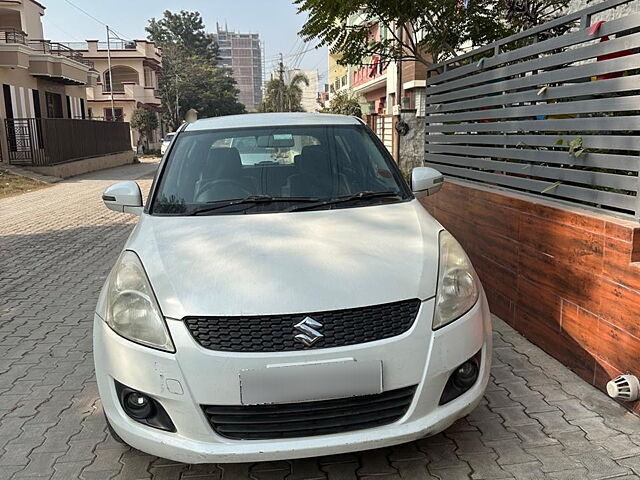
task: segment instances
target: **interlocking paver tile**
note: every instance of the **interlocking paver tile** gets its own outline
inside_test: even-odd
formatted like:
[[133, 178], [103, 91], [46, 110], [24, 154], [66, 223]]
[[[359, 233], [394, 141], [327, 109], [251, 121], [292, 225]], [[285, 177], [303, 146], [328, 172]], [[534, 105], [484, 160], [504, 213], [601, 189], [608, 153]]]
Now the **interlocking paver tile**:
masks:
[[526, 462], [526, 463], [510, 465], [505, 465], [503, 468], [512, 474], [516, 480], [546, 480], [546, 475], [541, 471], [542, 464], [538, 462]]
[[509, 439], [505, 440], [483, 442], [488, 446], [494, 450], [498, 456], [496, 462], [501, 465], [510, 465], [526, 463], [536, 461], [535, 457], [525, 452], [518, 440]]
[[564, 416], [567, 420], [574, 420], [580, 418], [585, 418], [599, 416], [598, 413], [588, 409], [580, 403], [579, 399], [573, 398], [575, 399], [570, 399], [552, 402], [554, 406], [555, 404], [563, 412]]
[[469, 464], [473, 472], [471, 477], [474, 479], [505, 479], [513, 477], [509, 472], [505, 471], [496, 461], [499, 455], [495, 454], [478, 453], [476, 454], [464, 454], [460, 457]]
[[545, 434], [542, 430], [542, 426], [538, 424], [539, 425], [518, 425], [507, 427], [508, 430], [514, 433], [523, 441], [523, 445], [527, 447], [539, 446], [543, 446], [557, 443], [557, 440], [554, 439]]
[[546, 473], [575, 469], [581, 466], [576, 460], [566, 455], [561, 444], [551, 446], [530, 448], [525, 448], [526, 452], [534, 456], [542, 465], [541, 470]]
[[390, 449], [383, 449], [379, 450], [371, 450], [363, 452], [359, 455], [361, 467], [358, 471], [358, 475], [361, 476], [389, 474], [393, 474], [397, 473], [396, 469], [391, 466], [388, 457], [390, 453]]
[[614, 437], [610, 437], [598, 443], [609, 452], [609, 457], [615, 460], [640, 455], [640, 446], [631, 441], [628, 435], [621, 434]]
[[525, 407], [525, 412], [528, 414], [546, 412], [555, 411], [559, 410], [557, 406], [550, 404], [544, 399], [543, 395], [538, 393], [533, 393], [535, 394], [519, 397], [516, 400]]
[[424, 459], [415, 459], [413, 460], [404, 460], [396, 462], [392, 462], [392, 466], [397, 470], [399, 475], [402, 479], [413, 480], [437, 480], [437, 478], [430, 474], [427, 467], [428, 462]]
[[327, 473], [328, 480], [357, 480], [357, 474], [356, 472], [359, 466], [358, 463], [346, 462], [348, 463], [330, 464], [326, 464], [321, 467], [324, 472]]
[[433, 469], [430, 464], [428, 467], [431, 474], [441, 480], [468, 480], [472, 472], [471, 468], [467, 463], [463, 463], [444, 469]]
[[519, 405], [514, 406], [494, 408], [493, 411], [499, 414], [504, 420], [504, 425], [507, 426], [532, 425], [539, 425], [539, 422], [524, 412], [524, 407]]
[[616, 476], [627, 475], [632, 473], [630, 468], [621, 466], [612, 459], [609, 456], [607, 451], [603, 449], [600, 450], [581, 454], [574, 457], [576, 459], [588, 470], [588, 478], [595, 479], [609, 478]]
[[581, 430], [577, 426], [570, 424], [564, 416], [562, 412], [558, 411], [554, 411], [550, 412], [532, 413], [529, 415], [542, 424], [544, 432], [548, 434], [551, 433], [564, 432], [577, 431]]
[[244, 463], [237, 464], [228, 464], [220, 466], [222, 473], [221, 478], [224, 480], [249, 479], [249, 474], [250, 464]]
[[295, 459], [290, 462], [291, 468], [291, 473], [287, 476], [287, 480], [319, 480], [326, 479], [326, 474], [320, 470], [318, 460], [317, 458], [305, 458], [303, 459]]
[[[277, 479], [299, 480], [400, 479], [543, 479], [597, 478], [601, 474], [619, 475], [620, 480], [640, 473], [640, 420], [587, 384], [500, 321], [495, 322], [492, 377], [484, 400], [468, 418], [459, 420], [442, 434], [391, 448], [315, 458], [268, 463], [190, 466], [150, 456], [118, 444], [107, 434], [93, 374], [91, 320], [98, 293], [121, 247], [132, 228], [136, 218], [111, 212], [102, 206], [100, 196], [105, 187], [119, 180], [139, 178], [143, 189], [148, 189], [155, 165], [145, 163], [94, 173], [65, 181], [46, 189], [0, 200], [0, 376], [0, 478], [102, 479], [179, 479], [220, 480]], [[573, 470], [549, 471], [569, 464]]]
[[391, 452], [388, 457], [390, 461], [394, 462], [395, 461], [418, 460], [425, 460], [426, 456], [423, 452], [419, 450], [416, 443], [407, 443], [391, 447]]
[[586, 439], [594, 441], [601, 440], [619, 435], [621, 433], [605, 425], [604, 420], [600, 417], [590, 417], [586, 418], [571, 420], [570, 423], [579, 427], [586, 432]]

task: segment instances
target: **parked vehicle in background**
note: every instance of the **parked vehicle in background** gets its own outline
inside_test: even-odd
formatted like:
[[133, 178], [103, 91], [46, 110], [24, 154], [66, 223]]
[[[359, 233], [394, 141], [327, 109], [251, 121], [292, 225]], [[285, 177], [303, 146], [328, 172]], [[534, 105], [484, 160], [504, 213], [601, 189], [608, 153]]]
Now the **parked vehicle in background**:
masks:
[[165, 137], [163, 139], [161, 145], [160, 151], [162, 155], [164, 155], [170, 144], [175, 135], [175, 133], [167, 133]]
[[413, 169], [410, 189], [385, 147], [359, 118], [301, 113], [243, 115], [201, 120], [181, 126], [161, 163], [146, 206], [135, 182], [122, 182], [108, 188], [102, 197], [108, 209], [140, 215], [139, 221], [101, 291], [94, 320], [94, 355], [98, 387], [112, 435], [145, 452], [185, 463], [261, 461], [341, 453], [397, 444], [435, 434], [469, 413], [480, 403], [489, 378], [492, 340], [490, 316], [485, 295], [471, 263], [457, 241], [424, 209], [418, 199], [438, 192], [444, 177], [431, 167]]

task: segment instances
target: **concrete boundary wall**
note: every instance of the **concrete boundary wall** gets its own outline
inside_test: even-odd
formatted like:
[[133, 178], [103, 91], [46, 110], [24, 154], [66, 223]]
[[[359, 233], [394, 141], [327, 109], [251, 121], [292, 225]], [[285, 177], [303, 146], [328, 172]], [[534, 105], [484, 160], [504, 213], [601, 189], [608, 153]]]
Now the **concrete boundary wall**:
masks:
[[126, 151], [124, 152], [78, 160], [56, 165], [40, 167], [24, 167], [35, 172], [45, 175], [63, 178], [68, 178], [90, 172], [114, 167], [134, 163], [135, 155], [133, 151]]

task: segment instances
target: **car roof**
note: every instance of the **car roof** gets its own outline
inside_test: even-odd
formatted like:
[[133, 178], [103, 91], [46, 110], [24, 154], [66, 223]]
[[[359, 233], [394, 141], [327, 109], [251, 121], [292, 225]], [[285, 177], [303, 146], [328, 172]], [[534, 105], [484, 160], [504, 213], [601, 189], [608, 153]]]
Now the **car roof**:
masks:
[[245, 128], [269, 126], [290, 126], [303, 125], [307, 126], [344, 125], [358, 125], [363, 124], [361, 120], [352, 116], [318, 113], [256, 113], [250, 114], [232, 115], [202, 119], [186, 126], [183, 131], [198, 131], [237, 128]]

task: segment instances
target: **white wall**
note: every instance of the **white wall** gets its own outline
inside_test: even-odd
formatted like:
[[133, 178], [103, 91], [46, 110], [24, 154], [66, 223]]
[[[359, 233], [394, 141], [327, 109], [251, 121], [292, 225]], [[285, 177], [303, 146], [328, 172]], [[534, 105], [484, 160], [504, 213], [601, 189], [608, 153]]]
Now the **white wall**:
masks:
[[302, 106], [305, 112], [316, 112], [320, 109], [320, 105], [317, 102], [317, 97], [319, 89], [319, 76], [317, 70], [307, 70], [296, 69], [285, 71], [285, 81], [289, 81], [296, 73], [302, 73], [306, 75], [309, 81], [309, 85], [308, 87], [303, 84], [298, 84], [302, 90]]
[[[593, 16], [592, 23], [599, 20], [609, 20], [640, 12], [640, 0], [632, 0], [631, 2]], [[570, 0], [569, 4], [568, 13], [574, 12], [591, 6], [600, 2], [599, 1], [593, 0]]]

